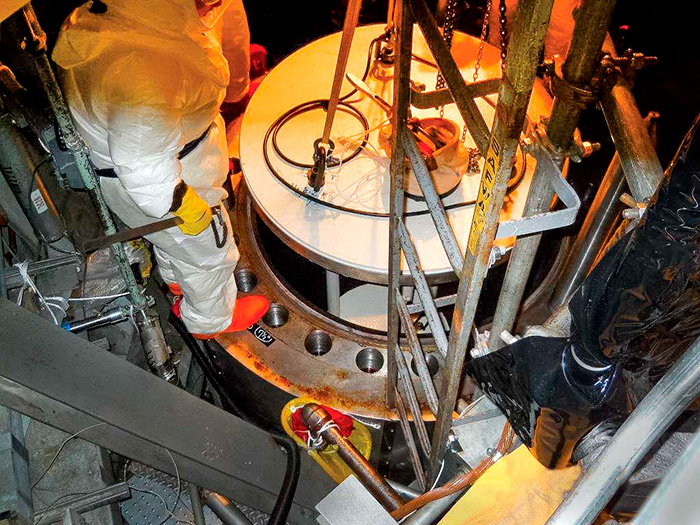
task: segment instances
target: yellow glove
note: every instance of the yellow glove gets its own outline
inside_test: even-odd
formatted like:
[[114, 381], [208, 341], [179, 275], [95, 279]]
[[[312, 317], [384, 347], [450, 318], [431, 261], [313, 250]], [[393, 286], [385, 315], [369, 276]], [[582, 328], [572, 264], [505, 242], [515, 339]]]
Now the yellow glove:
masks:
[[171, 212], [185, 221], [178, 225], [182, 232], [188, 235], [197, 235], [207, 228], [212, 220], [212, 213], [209, 206], [191, 187], [187, 186], [179, 207]]

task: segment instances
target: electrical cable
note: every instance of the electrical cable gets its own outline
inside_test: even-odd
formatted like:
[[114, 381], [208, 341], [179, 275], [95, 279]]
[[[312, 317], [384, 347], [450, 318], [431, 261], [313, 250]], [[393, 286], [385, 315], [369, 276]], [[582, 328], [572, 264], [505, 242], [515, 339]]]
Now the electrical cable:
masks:
[[[287, 435], [265, 427], [254, 420], [235, 402], [228, 392], [218, 370], [205, 351], [201, 348], [180, 319], [172, 313], [169, 318], [170, 323], [183, 340], [207, 379], [220, 398], [224, 410], [256, 426], [269, 433], [279, 446], [283, 447], [287, 453], [287, 465], [283, 482], [273, 510], [267, 525], [285, 525], [299, 480], [301, 462], [299, 449], [295, 442]], [[208, 341], [203, 341], [204, 346], [209, 349]]]
[[[390, 213], [376, 212], [356, 209], [332, 203], [300, 189], [285, 179], [273, 166], [269, 151], [270, 146], [277, 156], [289, 165], [302, 169], [311, 169], [313, 164], [302, 163], [294, 160], [282, 152], [277, 143], [277, 136], [282, 127], [291, 120], [303, 114], [316, 109], [326, 107], [329, 103], [328, 99], [316, 99], [295, 106], [288, 110], [275, 120], [266, 132], [263, 141], [263, 155], [266, 166], [275, 178], [290, 190], [296, 194], [320, 205], [348, 213], [378, 218], [390, 218]], [[362, 142], [348, 157], [339, 160], [334, 165], [343, 164], [353, 159], [362, 152], [367, 142], [370, 131], [369, 124], [365, 116], [346, 100], [358, 92], [354, 87], [350, 92], [340, 98], [338, 110], [352, 115], [362, 124], [364, 135]], [[507, 195], [515, 190], [523, 180], [527, 167], [527, 155], [521, 150], [521, 168], [509, 180], [507, 188]], [[369, 45], [366, 66], [361, 80], [366, 80], [371, 68], [374, 46], [385, 38], [385, 34], [372, 40]], [[450, 210], [475, 205], [477, 199], [473, 199], [444, 206], [445, 210]], [[431, 212], [427, 209], [405, 213], [406, 217], [426, 215]], [[495, 108], [495, 104], [488, 98], [482, 97], [484, 101]]]

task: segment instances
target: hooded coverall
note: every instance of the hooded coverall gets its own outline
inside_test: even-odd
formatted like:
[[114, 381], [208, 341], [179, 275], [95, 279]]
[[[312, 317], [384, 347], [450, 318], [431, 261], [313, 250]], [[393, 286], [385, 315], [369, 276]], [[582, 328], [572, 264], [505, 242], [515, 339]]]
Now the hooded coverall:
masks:
[[[174, 190], [183, 180], [211, 207], [227, 196], [222, 186], [229, 171], [225, 127], [219, 111], [222, 101], [236, 102], [248, 92], [249, 33], [242, 0], [224, 0], [222, 4], [201, 18], [197, 12], [194, 0], [106, 0], [107, 12], [85, 5], [75, 10], [65, 22], [53, 52], [53, 59], [59, 67], [59, 77], [78, 129], [91, 148], [91, 159], [98, 170], [112, 169], [118, 178], [99, 177], [108, 207], [129, 227], [137, 227], [168, 215], [173, 205]], [[161, 276], [167, 284], [179, 284], [183, 294], [179, 315], [192, 333], [213, 334], [230, 326], [237, 291], [233, 273], [239, 257], [227, 214], [222, 212], [228, 233], [224, 245], [218, 248], [214, 230], [211, 225], [196, 235], [187, 235], [175, 227], [146, 237], [153, 245]], [[221, 240], [224, 225], [216, 217], [213, 222]], [[183, 149], [188, 142], [191, 150], [185, 155]]]

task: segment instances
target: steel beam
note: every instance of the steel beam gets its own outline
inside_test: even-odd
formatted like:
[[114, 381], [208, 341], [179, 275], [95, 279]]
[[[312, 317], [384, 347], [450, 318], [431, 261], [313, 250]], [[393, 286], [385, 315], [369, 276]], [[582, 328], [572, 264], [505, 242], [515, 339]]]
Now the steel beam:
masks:
[[499, 218], [532, 91], [541, 52], [554, 0], [520, 0], [504, 70], [504, 79], [500, 89], [496, 112], [496, 118], [493, 125], [468, 241], [466, 254], [458, 289], [445, 363], [445, 381], [440, 396], [441, 404], [433, 437], [429, 469], [429, 483], [434, 482], [438, 475], [444, 455], [460, 384], [463, 377], [463, 367], [477, 306], [483, 283], [488, 271], [491, 250], [498, 226]]
[[[141, 369], [59, 328], [6, 300], [0, 300], [0, 404], [72, 434], [93, 425], [97, 425], [81, 434], [81, 438], [175, 476], [171, 453], [183, 479], [268, 513], [272, 510], [283, 480], [287, 458], [267, 433], [201, 400]], [[291, 523], [314, 524], [314, 506], [333, 488], [333, 483], [307, 455], [302, 455], [301, 478], [290, 516]]]

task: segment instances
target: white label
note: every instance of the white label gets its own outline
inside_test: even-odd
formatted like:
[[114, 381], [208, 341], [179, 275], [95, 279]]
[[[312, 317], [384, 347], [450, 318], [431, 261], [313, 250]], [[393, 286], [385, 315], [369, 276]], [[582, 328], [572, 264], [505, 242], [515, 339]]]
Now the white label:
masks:
[[48, 207], [39, 189], [35, 189], [35, 190], [31, 192], [30, 196], [33, 204], [37, 212], [40, 214], [48, 210]]

